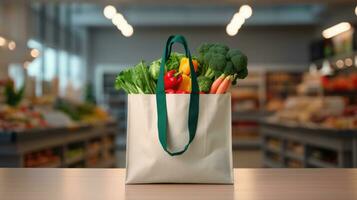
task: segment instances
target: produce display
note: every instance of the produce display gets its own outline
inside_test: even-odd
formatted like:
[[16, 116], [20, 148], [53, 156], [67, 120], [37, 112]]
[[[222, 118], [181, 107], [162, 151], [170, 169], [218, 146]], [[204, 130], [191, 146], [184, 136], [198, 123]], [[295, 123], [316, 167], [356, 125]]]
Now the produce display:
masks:
[[[203, 44], [198, 48], [199, 56], [192, 56], [192, 63], [198, 76], [197, 80], [199, 87], [200, 94], [221, 94], [226, 93], [232, 84], [236, 84], [238, 79], [243, 79], [248, 75], [247, 62], [247, 57], [240, 51], [236, 49], [229, 49], [228, 46], [220, 44]], [[161, 59], [157, 59], [148, 66], [142, 61], [135, 66], [120, 72], [116, 79], [115, 84], [116, 89], [121, 89], [130, 94], [155, 94], [156, 90], [156, 84], [159, 74]], [[164, 78], [165, 90], [167, 94], [187, 94], [191, 93], [191, 83], [189, 59], [182, 54], [173, 52], [165, 64], [165, 73]]]
[[322, 77], [322, 84], [325, 90], [332, 91], [357, 91], [357, 73], [351, 73], [349, 74], [336, 76], [334, 77], [328, 77], [326, 76]]
[[303, 156], [304, 152], [304, 148], [302, 144], [300, 143], [289, 141], [288, 141], [286, 145], [287, 150], [292, 153], [296, 155]]
[[17, 90], [15, 88], [14, 82], [10, 79], [8, 80], [7, 80], [3, 83], [5, 87], [5, 91], [6, 103], [11, 106], [15, 106], [18, 105], [23, 97], [25, 89], [25, 86], [21, 87], [21, 89]]
[[76, 103], [66, 100], [62, 99], [58, 99], [55, 104], [55, 109], [63, 112], [69, 116], [72, 120], [78, 122], [91, 123], [101, 121], [106, 121], [110, 119], [110, 117], [107, 112], [98, 107], [94, 104], [90, 103]]
[[357, 129], [357, 106], [346, 105], [343, 97], [334, 96], [334, 97], [289, 97], [285, 103], [284, 108], [275, 113], [276, 114], [269, 118], [273, 121], [278, 121], [283, 123], [287, 122], [291, 122], [298, 123], [304, 126], [310, 126], [330, 128], [343, 129]]
[[84, 151], [85, 152], [83, 147], [76, 147], [78, 148], [74, 148], [68, 149], [65, 153], [66, 160], [67, 158], [68, 160], [76, 158], [84, 155]]
[[27, 167], [44, 167], [52, 165], [56, 166], [55, 165], [60, 162], [60, 156], [56, 154], [56, 152], [55, 151], [51, 149], [46, 149], [48, 150], [44, 150], [37, 152], [32, 153], [25, 155], [24, 166]]
[[42, 113], [35, 110], [29, 107], [25, 106], [14, 107], [8, 106], [0, 106], [0, 132], [13, 131], [21, 131], [34, 128], [45, 128], [49, 126], [45, 119], [44, 118]]

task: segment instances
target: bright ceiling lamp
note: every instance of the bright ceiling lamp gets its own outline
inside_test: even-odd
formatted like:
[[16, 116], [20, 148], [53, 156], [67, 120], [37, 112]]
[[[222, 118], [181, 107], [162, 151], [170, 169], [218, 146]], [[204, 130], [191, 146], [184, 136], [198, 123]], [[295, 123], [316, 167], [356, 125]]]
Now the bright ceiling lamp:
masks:
[[115, 9], [115, 7], [109, 5], [105, 7], [103, 12], [106, 18], [111, 19], [112, 23], [116, 26], [118, 30], [120, 30], [122, 34], [126, 37], [129, 37], [133, 35], [134, 31], [133, 27], [129, 24], [123, 15]]
[[239, 12], [235, 14], [232, 19], [230, 23], [236, 25], [234, 26], [239, 27], [243, 25], [245, 21], [245, 17]]
[[121, 29], [122, 34], [126, 37], [129, 37], [133, 35], [134, 31], [133, 27], [131, 25], [127, 24]]
[[119, 26], [123, 25], [128, 24], [127, 21], [121, 13], [116, 13], [114, 17], [112, 19], [112, 23], [117, 26]]
[[16, 43], [14, 41], [10, 41], [8, 44], [8, 49], [11, 50], [15, 50], [16, 47]]
[[39, 50], [35, 49], [33, 49], [30, 51], [30, 55], [34, 58], [37, 58], [38, 57], [40, 53]]
[[231, 24], [231, 23], [226, 26], [226, 31], [229, 36], [234, 36], [238, 33], [239, 29], [236, 29], [233, 24]]
[[337, 35], [347, 31], [351, 29], [351, 24], [347, 22], [342, 22], [329, 28], [324, 30], [322, 33], [323, 37], [327, 39], [331, 38]]
[[117, 11], [115, 7], [111, 5], [107, 5], [104, 9], [103, 12], [104, 16], [109, 19], [112, 19], [115, 15]]
[[355, 8], [355, 14], [357, 17], [357, 5]]
[[242, 25], [244, 24], [245, 20], [243, 17], [239, 17], [239, 14], [238, 17], [234, 17], [238, 15], [236, 14], [235, 14], [230, 23], [227, 25], [226, 30], [227, 34], [230, 36], [235, 36], [238, 32]]
[[0, 36], [0, 46], [5, 46], [6, 42], [6, 39]]
[[244, 5], [240, 7], [239, 14], [240, 12], [242, 16], [246, 19], [250, 18], [251, 17], [253, 12], [251, 7], [248, 5]]
[[248, 5], [242, 5], [237, 13], [234, 14], [230, 22], [226, 27], [226, 31], [229, 36], [235, 36], [238, 32], [239, 30], [245, 22], [245, 20], [252, 16], [252, 8]]

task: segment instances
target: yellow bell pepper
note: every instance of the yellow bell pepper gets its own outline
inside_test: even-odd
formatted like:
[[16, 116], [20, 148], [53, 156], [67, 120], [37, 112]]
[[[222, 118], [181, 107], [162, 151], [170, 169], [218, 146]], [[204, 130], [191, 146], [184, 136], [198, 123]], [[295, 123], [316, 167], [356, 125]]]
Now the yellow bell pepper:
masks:
[[[190, 70], [189, 59], [186, 57], [182, 57], [184, 58], [181, 58], [180, 62], [179, 71], [183, 73], [184, 74], [188, 75], [190, 74]], [[192, 58], [193, 67], [194, 65], [194, 69], [197, 73], [198, 65], [198, 61], [193, 59]]]
[[179, 90], [185, 91], [187, 92], [191, 92], [191, 79], [188, 75], [184, 74], [182, 74], [182, 81], [179, 86], [178, 89]]

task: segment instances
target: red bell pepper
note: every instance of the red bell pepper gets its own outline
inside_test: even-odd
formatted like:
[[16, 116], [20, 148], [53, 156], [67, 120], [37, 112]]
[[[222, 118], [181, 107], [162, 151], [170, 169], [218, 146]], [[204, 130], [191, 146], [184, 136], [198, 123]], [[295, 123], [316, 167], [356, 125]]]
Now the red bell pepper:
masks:
[[182, 90], [178, 90], [177, 89], [176, 94], [189, 94], [189, 92]]
[[165, 90], [172, 89], [176, 89], [182, 81], [182, 77], [181, 74], [176, 72], [176, 70], [171, 70], [167, 72], [166, 73], [164, 77]]
[[175, 94], [176, 93], [174, 89], [169, 89], [165, 90], [166, 94]]

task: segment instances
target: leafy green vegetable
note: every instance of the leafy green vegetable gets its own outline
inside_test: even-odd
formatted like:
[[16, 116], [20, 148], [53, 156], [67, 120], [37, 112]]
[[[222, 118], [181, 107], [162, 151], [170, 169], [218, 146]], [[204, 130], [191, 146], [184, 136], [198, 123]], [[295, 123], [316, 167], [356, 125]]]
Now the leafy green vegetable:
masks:
[[[172, 52], [165, 66], [165, 72], [168, 71], [175, 69], [174, 70], [178, 71], [180, 64], [181, 59], [186, 56], [183, 56], [185, 55], [176, 52]], [[157, 80], [159, 75], [160, 68], [161, 62], [161, 58], [154, 61], [150, 64], [149, 70], [151, 77], [155, 80]]]
[[199, 76], [197, 79], [199, 87], [199, 91], [202, 92], [209, 92], [213, 81], [211, 81], [213, 80], [205, 76]]
[[176, 52], [172, 52], [165, 66], [165, 70], [167, 71], [174, 70], [178, 71], [181, 59], [181, 58], [185, 57], [184, 55]]
[[5, 91], [4, 89], [6, 99], [6, 103], [11, 106], [17, 106], [21, 101], [23, 97], [25, 89], [25, 86], [22, 86], [20, 90], [16, 91], [13, 81], [8, 81], [5, 86]]
[[156, 60], [152, 62], [149, 68], [149, 70], [151, 77], [155, 80], [157, 80], [159, 76], [161, 61], [162, 60]]
[[154, 94], [155, 92], [156, 84], [154, 80], [149, 73], [149, 69], [148, 68], [143, 62], [138, 63], [135, 67], [124, 70], [120, 72], [116, 79], [115, 84], [115, 88], [119, 90], [120, 89], [122, 89], [129, 94]]
[[82, 103], [80, 104], [72, 102], [68, 100], [62, 99], [58, 98], [60, 99], [56, 99], [56, 101], [54, 107], [57, 110], [61, 111], [70, 117], [72, 120], [77, 121], [81, 120], [86, 116], [93, 114], [95, 112], [95, 108], [96, 108], [95, 104], [89, 103]]

